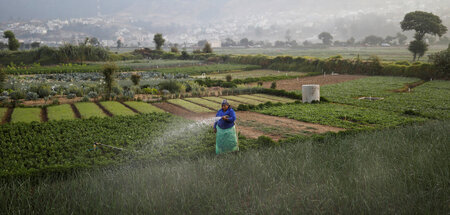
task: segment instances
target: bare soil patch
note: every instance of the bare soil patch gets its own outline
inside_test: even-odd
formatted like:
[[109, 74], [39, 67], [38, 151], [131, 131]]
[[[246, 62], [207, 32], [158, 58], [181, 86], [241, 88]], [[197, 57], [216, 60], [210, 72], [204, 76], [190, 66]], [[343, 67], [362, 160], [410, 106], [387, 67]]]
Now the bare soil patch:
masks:
[[41, 110], [41, 121], [43, 122], [47, 122], [48, 120], [48, 116], [47, 107], [43, 107]]
[[13, 110], [14, 109], [10, 107], [10, 109], [9, 107], [3, 117], [3, 119], [0, 119], [0, 124], [2, 124], [9, 123], [11, 120]]
[[[368, 76], [358, 75], [319, 75], [321, 76], [299, 77], [298, 79], [294, 79], [282, 80], [276, 81], [277, 85], [276, 89], [280, 89], [289, 91], [296, 90], [301, 90], [302, 85], [310, 84], [314, 84], [323, 85], [339, 83], [358, 79], [367, 77]], [[270, 88], [272, 82], [270, 81], [268, 82], [264, 82], [263, 85], [264, 88]], [[255, 86], [258, 84], [256, 83], [250, 83], [252, 84], [248, 84], [248, 86]]]

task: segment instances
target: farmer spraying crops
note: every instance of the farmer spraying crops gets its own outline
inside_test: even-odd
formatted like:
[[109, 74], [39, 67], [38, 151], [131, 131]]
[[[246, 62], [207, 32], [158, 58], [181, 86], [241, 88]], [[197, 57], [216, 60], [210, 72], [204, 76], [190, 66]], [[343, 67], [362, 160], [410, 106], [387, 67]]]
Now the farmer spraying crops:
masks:
[[236, 116], [235, 111], [231, 107], [227, 100], [223, 100], [222, 104], [222, 108], [217, 112], [216, 117], [220, 117], [220, 119], [214, 123], [214, 131], [216, 134], [216, 154], [219, 154], [228, 152], [239, 151], [237, 135], [235, 125]]

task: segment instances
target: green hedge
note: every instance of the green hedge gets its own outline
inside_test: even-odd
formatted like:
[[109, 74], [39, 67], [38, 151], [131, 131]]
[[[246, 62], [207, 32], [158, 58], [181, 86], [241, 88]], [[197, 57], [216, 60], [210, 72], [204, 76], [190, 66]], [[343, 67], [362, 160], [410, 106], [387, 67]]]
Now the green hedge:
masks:
[[340, 56], [331, 57], [326, 59], [322, 59], [303, 57], [281, 56], [274, 57], [261, 55], [234, 55], [230, 56], [227, 56], [227, 61], [233, 63], [259, 65], [264, 68], [288, 71], [313, 72], [325, 72], [330, 73], [332, 72], [344, 74], [380, 75], [391, 76], [417, 77], [423, 79], [448, 79], [450, 74], [438, 70], [433, 64], [417, 62], [411, 65], [403, 62], [401, 63], [382, 63], [378, 58], [374, 57], [368, 60], [352, 59], [344, 59]]

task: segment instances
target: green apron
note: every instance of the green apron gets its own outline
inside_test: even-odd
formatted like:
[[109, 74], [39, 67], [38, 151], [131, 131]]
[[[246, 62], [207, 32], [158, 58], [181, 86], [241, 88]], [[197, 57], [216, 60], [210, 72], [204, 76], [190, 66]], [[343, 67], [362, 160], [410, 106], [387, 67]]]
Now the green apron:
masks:
[[216, 154], [220, 154], [228, 152], [238, 151], [239, 149], [238, 144], [238, 140], [235, 126], [232, 127], [227, 129], [222, 129], [218, 126], [216, 126], [217, 131], [216, 136]]

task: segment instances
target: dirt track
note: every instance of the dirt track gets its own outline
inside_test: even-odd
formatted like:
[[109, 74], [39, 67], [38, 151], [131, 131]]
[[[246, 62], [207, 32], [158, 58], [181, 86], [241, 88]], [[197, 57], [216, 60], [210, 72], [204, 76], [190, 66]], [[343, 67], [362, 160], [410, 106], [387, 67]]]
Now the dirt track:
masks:
[[[328, 132], [328, 131], [337, 132], [345, 129], [303, 122], [286, 118], [266, 115], [252, 112], [240, 111], [236, 111], [237, 118], [236, 125], [238, 132], [249, 138], [257, 138], [264, 135], [269, 137], [276, 141], [291, 136], [300, 134], [307, 135]], [[167, 103], [154, 103], [154, 105], [170, 113], [192, 120], [201, 120], [214, 117], [216, 113], [194, 113], [180, 107]]]
[[[301, 90], [302, 85], [309, 84], [316, 84], [323, 85], [332, 84], [349, 81], [353, 80], [367, 77], [368, 76], [358, 75], [321, 75], [319, 76], [314, 76], [298, 78], [298, 81], [297, 79], [293, 79], [276, 81], [277, 85], [277, 89], [287, 90], [288, 91], [297, 90]], [[272, 82], [264, 82], [263, 85], [264, 88], [270, 88]], [[256, 86], [257, 84], [258, 83], [253, 83], [248, 85], [249, 86]]]

